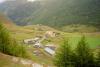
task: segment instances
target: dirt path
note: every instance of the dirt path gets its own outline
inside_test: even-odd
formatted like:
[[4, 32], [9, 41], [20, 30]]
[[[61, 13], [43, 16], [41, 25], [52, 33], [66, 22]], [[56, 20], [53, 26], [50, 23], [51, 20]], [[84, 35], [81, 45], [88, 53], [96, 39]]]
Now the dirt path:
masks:
[[46, 66], [36, 63], [33, 62], [33, 61], [25, 59], [20, 58], [12, 57], [12, 60], [13, 62], [22, 64], [28, 67], [52, 67], [50, 66]]

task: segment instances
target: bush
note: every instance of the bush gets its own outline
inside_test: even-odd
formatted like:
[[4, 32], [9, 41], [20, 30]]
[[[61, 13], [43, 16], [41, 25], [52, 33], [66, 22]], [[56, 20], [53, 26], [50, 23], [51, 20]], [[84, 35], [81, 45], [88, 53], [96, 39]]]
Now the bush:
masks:
[[100, 50], [99, 48], [97, 52], [96, 63], [96, 67], [100, 67]]

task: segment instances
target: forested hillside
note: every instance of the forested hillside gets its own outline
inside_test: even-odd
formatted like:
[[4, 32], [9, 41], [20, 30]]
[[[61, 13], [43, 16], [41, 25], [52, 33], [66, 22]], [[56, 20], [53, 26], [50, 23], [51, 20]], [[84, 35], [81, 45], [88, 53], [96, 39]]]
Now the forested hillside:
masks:
[[9, 15], [7, 16], [9, 17], [16, 23], [20, 25], [35, 24], [42, 24], [50, 26], [57, 28], [68, 25], [69, 24], [80, 24], [93, 25], [97, 27], [99, 27], [100, 25], [100, 0], [45, 0], [32, 2], [28, 2], [25, 0], [21, 0], [19, 3], [19, 0], [15, 0], [17, 1], [9, 1], [8, 3], [8, 1], [1, 4], [0, 3], [0, 7], [1, 5], [0, 10], [6, 13], [5, 14]]

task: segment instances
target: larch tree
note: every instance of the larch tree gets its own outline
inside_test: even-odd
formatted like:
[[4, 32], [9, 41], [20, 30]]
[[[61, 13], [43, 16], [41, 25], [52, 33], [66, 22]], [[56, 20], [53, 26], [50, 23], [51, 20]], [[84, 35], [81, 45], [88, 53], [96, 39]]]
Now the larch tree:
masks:
[[70, 45], [69, 45], [67, 40], [64, 39], [64, 41], [61, 45], [56, 52], [55, 59], [54, 57], [54, 62], [55, 66], [60, 67], [73, 67], [73, 65], [71, 64], [73, 64], [71, 60], [73, 59], [71, 59], [72, 57], [72, 51]]
[[95, 63], [94, 65], [94, 58], [93, 54], [90, 50], [88, 43], [86, 41], [85, 37], [83, 36], [79, 42], [76, 49], [76, 57], [75, 66], [78, 67], [94, 67]]

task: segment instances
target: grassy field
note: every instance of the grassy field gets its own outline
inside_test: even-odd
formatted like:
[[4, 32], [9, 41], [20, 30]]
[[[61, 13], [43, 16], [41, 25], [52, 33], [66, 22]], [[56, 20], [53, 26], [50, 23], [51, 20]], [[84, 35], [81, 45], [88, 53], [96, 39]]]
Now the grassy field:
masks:
[[[47, 26], [40, 25], [36, 25], [22, 26], [16, 26], [13, 24], [8, 24], [10, 25], [6, 24], [6, 26], [8, 29], [8, 31], [9, 29], [11, 33], [14, 38], [19, 41], [23, 41], [25, 39], [31, 38], [35, 38], [37, 36], [44, 36], [45, 32], [48, 31], [55, 31], [60, 33], [60, 35], [56, 37], [52, 38], [48, 38], [48, 39], [43, 41], [43, 44], [52, 43], [56, 45], [60, 45], [60, 44], [62, 41], [62, 37], [64, 37], [69, 40], [70, 45], [74, 45], [72, 46], [74, 47], [80, 39], [81, 36], [85, 35], [87, 42], [90, 46], [91, 48], [95, 48], [100, 45], [100, 32], [85, 33], [75, 32], [77, 33], [72, 33], [62, 32], [54, 29]], [[87, 26], [81, 25], [83, 27], [79, 28], [81, 27], [78, 25], [74, 26], [76, 25], [72, 25], [72, 27], [73, 28], [74, 27], [75, 28], [76, 27], [80, 29], [84, 28], [87, 28]], [[92, 31], [89, 29], [94, 29], [92, 30], [96, 29], [92, 27], [88, 27], [90, 28], [86, 30], [88, 31]], [[70, 28], [71, 26], [71, 25], [69, 26]], [[67, 30], [69, 29], [68, 27]]]
[[91, 48], [95, 48], [99, 46], [100, 46], [100, 34], [98, 33], [63, 33], [59, 36], [54, 38], [49, 38], [49, 39], [44, 41], [43, 43], [46, 44], [49, 42], [49, 43], [53, 43], [52, 42], [57, 45], [59, 46], [62, 42], [63, 41], [63, 37], [67, 39], [68, 40], [70, 45], [72, 45], [72, 47], [75, 47], [78, 43], [83, 35], [86, 37], [86, 41], [90, 46]]
[[[100, 46], [100, 38], [96, 37], [88, 37], [87, 35], [86, 40], [88, 44], [89, 44], [91, 48], [97, 48], [95, 47]], [[80, 39], [82, 37], [71, 37], [69, 41], [71, 45], [72, 43], [73, 47], [75, 47]]]
[[[75, 48], [78, 42], [83, 35], [86, 37], [86, 40], [88, 44], [89, 44], [92, 49], [94, 49], [99, 46], [100, 46], [100, 33], [99, 32], [89, 33], [70, 33], [58, 31], [49, 27], [45, 26], [40, 27], [36, 25], [37, 26], [34, 25], [30, 25], [32, 26], [27, 26], [21, 27], [23, 26], [19, 27], [21, 26], [17, 26], [13, 28], [8, 28], [10, 31], [12, 35], [12, 37], [13, 37], [18, 41], [22, 43], [23, 43], [23, 40], [30, 38], [35, 38], [37, 36], [44, 36], [45, 32], [48, 31], [55, 31], [60, 33], [60, 35], [56, 37], [50, 37], [42, 42], [44, 46], [45, 45], [49, 43], [56, 45], [54, 46], [59, 46], [63, 41], [63, 37], [67, 39], [68, 39], [69, 43], [72, 47], [73, 48]], [[49, 56], [51, 55], [48, 55], [43, 49], [39, 49], [37, 50], [42, 54], [38, 56], [37, 56], [33, 54], [34, 51], [38, 49], [33, 48], [31, 45], [31, 47], [25, 46], [27, 47], [27, 51], [28, 50], [32, 60], [36, 62], [41, 64], [45, 64], [50, 65], [48, 64], [52, 65], [52, 57]]]

